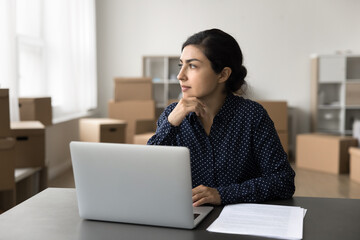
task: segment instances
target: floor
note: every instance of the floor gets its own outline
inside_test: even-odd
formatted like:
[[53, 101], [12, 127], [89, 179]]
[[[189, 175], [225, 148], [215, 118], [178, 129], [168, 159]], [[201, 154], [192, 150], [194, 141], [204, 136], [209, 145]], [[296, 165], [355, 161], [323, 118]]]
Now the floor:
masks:
[[[295, 170], [296, 174], [295, 182], [296, 188], [295, 196], [321, 197], [338, 198], [355, 198], [360, 199], [360, 184], [354, 182], [350, 180], [348, 174], [339, 175], [323, 173], [320, 172], [307, 170], [298, 168], [294, 165], [292, 165], [293, 169]], [[57, 178], [50, 181], [48, 187], [74, 188], [75, 187], [72, 169], [70, 169]]]

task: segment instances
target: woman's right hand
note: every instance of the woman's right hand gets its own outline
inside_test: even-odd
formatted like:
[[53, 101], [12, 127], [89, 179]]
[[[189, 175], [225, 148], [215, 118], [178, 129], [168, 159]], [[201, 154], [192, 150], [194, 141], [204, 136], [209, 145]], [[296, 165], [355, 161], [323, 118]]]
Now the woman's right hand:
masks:
[[191, 112], [195, 112], [197, 116], [202, 117], [200, 116], [204, 116], [205, 112], [205, 106], [198, 98], [194, 97], [186, 97], [188, 98], [183, 98], [179, 101], [177, 105], [173, 110], [168, 117], [168, 120], [171, 125], [175, 126], [179, 126], [185, 117]]

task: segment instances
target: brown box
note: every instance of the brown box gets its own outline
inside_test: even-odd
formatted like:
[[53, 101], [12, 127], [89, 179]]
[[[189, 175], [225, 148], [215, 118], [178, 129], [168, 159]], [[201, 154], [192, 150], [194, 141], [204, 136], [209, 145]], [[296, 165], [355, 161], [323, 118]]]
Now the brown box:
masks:
[[134, 138], [134, 144], [141, 144], [146, 145], [149, 139], [155, 134], [156, 128], [156, 121], [154, 120], [137, 120], [136, 122], [136, 126]]
[[134, 142], [132, 143], [137, 144], [146, 145], [148, 141], [155, 133], [156, 132], [147, 132], [149, 133], [137, 134], [134, 136]]
[[9, 137], [10, 137], [11, 133], [10, 132], [10, 122], [9, 103], [9, 90], [7, 89], [0, 89], [0, 138]]
[[349, 151], [350, 155], [350, 179], [358, 183], [360, 183], [360, 148], [354, 147], [350, 147]]
[[44, 126], [52, 125], [52, 113], [51, 98], [49, 97], [39, 97], [37, 98], [19, 98], [19, 102], [20, 118], [21, 121], [32, 121], [36, 120], [41, 122]]
[[124, 101], [116, 102], [113, 100], [108, 101], [108, 117], [110, 118], [123, 120], [127, 121], [126, 142], [129, 143], [133, 143], [133, 137], [135, 133], [136, 127], [136, 120], [155, 120], [155, 104], [153, 100], [139, 101], [140, 100], [134, 101]]
[[136, 127], [135, 134], [142, 134], [151, 132], [155, 132], [156, 130], [156, 120], [137, 120], [136, 123]]
[[288, 121], [287, 102], [285, 101], [256, 101], [263, 106], [268, 113], [274, 124], [277, 131], [288, 131]]
[[11, 127], [12, 137], [16, 139], [15, 152], [16, 157], [15, 164], [15, 168], [40, 167], [45, 167], [45, 126], [38, 121], [23, 121], [21, 122], [11, 122]]
[[342, 173], [349, 173], [349, 147], [353, 146], [357, 146], [357, 139], [351, 137], [337, 136], [322, 134], [297, 134], [296, 149], [296, 166], [300, 168], [304, 168], [324, 172], [337, 174]]
[[0, 141], [0, 190], [10, 190], [15, 188], [15, 179], [14, 175], [15, 161], [15, 140], [12, 138], [1, 138]]
[[359, 106], [360, 104], [360, 83], [347, 83], [346, 86], [346, 95], [345, 93], [346, 99], [346, 105], [352, 105]]
[[80, 141], [95, 142], [123, 143], [127, 142], [126, 141], [126, 130], [127, 122], [123, 120], [104, 118], [84, 118], [79, 120]]
[[152, 80], [153, 79], [149, 78], [139, 77], [141, 78], [116, 78], [114, 79], [115, 87], [115, 102], [121, 101], [140, 100], [152, 100]]

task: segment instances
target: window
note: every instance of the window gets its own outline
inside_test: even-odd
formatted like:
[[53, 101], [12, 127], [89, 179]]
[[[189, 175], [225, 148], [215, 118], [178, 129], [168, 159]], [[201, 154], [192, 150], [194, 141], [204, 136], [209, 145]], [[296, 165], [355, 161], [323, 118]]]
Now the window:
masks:
[[97, 107], [96, 78], [97, 73], [96, 68], [95, 13], [95, 0], [53, 0], [49, 1], [43, 0], [16, 0], [16, 7], [17, 64], [18, 77], [17, 82], [19, 97], [52, 96], [53, 113], [54, 119], [67, 118], [71, 116], [81, 114]]
[[16, 0], [16, 25], [18, 61], [18, 91], [19, 96], [26, 96], [47, 95], [47, 91], [45, 81], [44, 51], [45, 47], [43, 38], [42, 27], [43, 18], [42, 13], [42, 0], [34, 0], [30, 1], [24, 0]]

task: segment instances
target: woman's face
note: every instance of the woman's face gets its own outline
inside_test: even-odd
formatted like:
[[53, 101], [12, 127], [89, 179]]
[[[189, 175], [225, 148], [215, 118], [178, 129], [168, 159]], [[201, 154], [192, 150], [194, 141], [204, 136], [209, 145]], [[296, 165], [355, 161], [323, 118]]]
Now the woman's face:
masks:
[[184, 98], [189, 97], [196, 97], [200, 99], [204, 99], [212, 96], [218, 91], [223, 89], [219, 89], [220, 85], [219, 86], [220, 74], [215, 73], [211, 66], [211, 63], [207, 57], [203, 53], [199, 48], [193, 45], [187, 45], [183, 50], [180, 59], [180, 64], [181, 68], [179, 73], [177, 77], [179, 79], [183, 95]]

